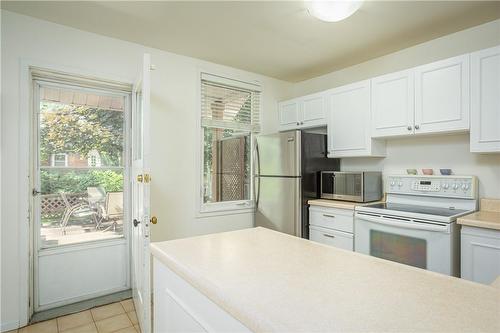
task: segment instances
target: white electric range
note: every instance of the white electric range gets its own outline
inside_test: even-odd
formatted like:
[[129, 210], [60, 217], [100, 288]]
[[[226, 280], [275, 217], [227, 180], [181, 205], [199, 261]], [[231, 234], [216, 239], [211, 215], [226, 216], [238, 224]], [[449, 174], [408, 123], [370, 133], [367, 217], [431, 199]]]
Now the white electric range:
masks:
[[473, 176], [445, 176], [405, 175], [391, 175], [386, 177], [385, 188], [387, 195], [385, 203], [378, 203], [357, 207], [355, 213], [355, 251], [413, 266], [449, 275], [459, 276], [460, 268], [460, 242], [459, 227], [456, 223], [457, 218], [477, 210], [478, 201], [477, 196], [477, 178]]

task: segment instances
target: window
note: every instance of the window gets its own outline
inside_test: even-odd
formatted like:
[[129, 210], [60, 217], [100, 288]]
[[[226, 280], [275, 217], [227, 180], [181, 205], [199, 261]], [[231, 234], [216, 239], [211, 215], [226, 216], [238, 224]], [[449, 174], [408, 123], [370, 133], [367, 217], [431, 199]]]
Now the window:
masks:
[[202, 160], [201, 212], [242, 209], [249, 209], [252, 205], [252, 148], [254, 135], [259, 132], [260, 86], [202, 73], [201, 80], [201, 102]]
[[57, 167], [67, 167], [68, 165], [68, 155], [65, 153], [61, 153], [59, 154], [53, 154], [52, 157], [52, 166]]

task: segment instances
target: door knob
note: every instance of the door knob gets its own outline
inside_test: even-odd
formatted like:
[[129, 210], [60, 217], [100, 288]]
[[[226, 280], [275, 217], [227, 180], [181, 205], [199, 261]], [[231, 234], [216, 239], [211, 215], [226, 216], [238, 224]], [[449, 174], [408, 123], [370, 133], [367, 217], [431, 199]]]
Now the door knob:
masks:
[[150, 219], [150, 222], [153, 224], [157, 224], [158, 220], [157, 222], [157, 218], [158, 217], [154, 216]]
[[137, 176], [137, 181], [139, 182], [143, 182], [143, 176], [144, 175], [140, 174], [138, 175]]
[[134, 227], [138, 227], [136, 226], [141, 222], [136, 219], [134, 219], [133, 222]]

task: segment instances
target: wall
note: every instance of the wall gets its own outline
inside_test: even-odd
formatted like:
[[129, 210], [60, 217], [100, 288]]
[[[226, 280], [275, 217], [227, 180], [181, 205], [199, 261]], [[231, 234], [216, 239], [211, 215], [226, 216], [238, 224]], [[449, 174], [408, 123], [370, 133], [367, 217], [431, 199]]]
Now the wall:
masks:
[[205, 70], [249, 81], [259, 80], [263, 88], [263, 132], [276, 131], [276, 101], [290, 97], [291, 87], [289, 83], [242, 71], [90, 33], [16, 14], [2, 10], [1, 22], [2, 110], [1, 133], [2, 151], [1, 256], [1, 317], [2, 329], [16, 325], [21, 315], [20, 285], [24, 282], [19, 277], [19, 225], [25, 222], [24, 213], [20, 212], [20, 196], [23, 192], [27, 196], [27, 189], [21, 189], [18, 185], [24, 166], [19, 165], [20, 153], [27, 148], [19, 146], [20, 74], [20, 63], [22, 59], [31, 59], [49, 64], [117, 78], [133, 83], [144, 52], [150, 52], [156, 68], [152, 73], [152, 118], [151, 139], [154, 153], [152, 159], [152, 213], [158, 217], [158, 224], [152, 228], [152, 237], [154, 241], [249, 227], [254, 223], [252, 214], [229, 215], [220, 217], [200, 218], [195, 217], [195, 200], [197, 193], [195, 182], [198, 172], [196, 166], [198, 129], [195, 125], [198, 114], [198, 70]]
[[[348, 158], [342, 159], [341, 166], [342, 170], [380, 170], [387, 174], [405, 172], [405, 168], [416, 168], [431, 167], [435, 169], [444, 168], [452, 168], [456, 174], [469, 174], [478, 176], [480, 183], [480, 196], [500, 198], [500, 154], [483, 155], [470, 153], [468, 133], [460, 135], [444, 135], [428, 137], [417, 137], [387, 140], [387, 157], [383, 159], [375, 158]], [[294, 96], [299, 96], [332, 88], [346, 84], [409, 68], [454, 56], [494, 46], [500, 44], [500, 19], [491, 22], [433, 40], [378, 58], [315, 78], [294, 84]]]

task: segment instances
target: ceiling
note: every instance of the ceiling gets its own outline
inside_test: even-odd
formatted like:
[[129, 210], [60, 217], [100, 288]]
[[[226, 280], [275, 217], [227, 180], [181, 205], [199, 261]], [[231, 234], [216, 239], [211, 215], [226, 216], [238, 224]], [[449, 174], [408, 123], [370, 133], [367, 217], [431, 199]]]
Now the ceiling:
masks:
[[178, 2], [120, 1], [98, 2], [72, 1], [2, 1], [2, 8], [38, 18], [92, 32], [129, 41], [164, 50], [250, 71], [292, 82], [304, 80], [390, 53], [434, 38], [500, 18], [500, 1], [367, 1], [354, 15], [343, 21], [335, 23], [326, 23], [309, 16], [303, 1], [266, 1], [244, 2], [182, 1]]

